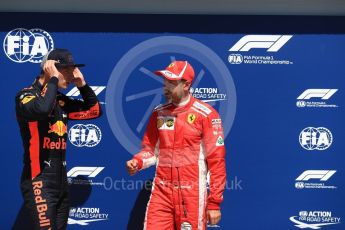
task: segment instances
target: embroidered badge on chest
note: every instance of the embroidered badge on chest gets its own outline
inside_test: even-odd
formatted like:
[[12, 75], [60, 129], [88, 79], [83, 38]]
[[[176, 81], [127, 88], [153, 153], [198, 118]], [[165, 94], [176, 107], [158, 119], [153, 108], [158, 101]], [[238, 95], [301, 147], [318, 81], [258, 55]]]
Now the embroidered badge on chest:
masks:
[[61, 107], [64, 107], [65, 105], [65, 101], [61, 100], [58, 101], [58, 102]]
[[193, 124], [194, 123], [196, 119], [196, 115], [192, 113], [188, 114], [187, 118], [187, 122], [190, 124]]
[[159, 116], [157, 119], [157, 128], [161, 130], [174, 130], [175, 121], [175, 117], [171, 116]]

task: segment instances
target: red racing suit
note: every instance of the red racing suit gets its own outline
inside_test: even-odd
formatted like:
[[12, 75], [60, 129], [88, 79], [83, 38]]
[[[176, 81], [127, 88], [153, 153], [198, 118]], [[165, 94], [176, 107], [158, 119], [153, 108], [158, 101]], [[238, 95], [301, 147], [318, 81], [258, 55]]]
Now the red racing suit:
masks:
[[[223, 199], [223, 193], [226, 181], [224, 136], [220, 117], [215, 109], [203, 102], [190, 96], [189, 102], [182, 106], [176, 106], [172, 103], [157, 107], [151, 115], [142, 143], [142, 150], [133, 157], [138, 160], [138, 168], [143, 169], [156, 164], [156, 174], [154, 180], [150, 199], [147, 206], [144, 229], [206, 229], [206, 210], [218, 210]], [[207, 190], [207, 175], [208, 171], [210, 176], [209, 187], [209, 194]]]

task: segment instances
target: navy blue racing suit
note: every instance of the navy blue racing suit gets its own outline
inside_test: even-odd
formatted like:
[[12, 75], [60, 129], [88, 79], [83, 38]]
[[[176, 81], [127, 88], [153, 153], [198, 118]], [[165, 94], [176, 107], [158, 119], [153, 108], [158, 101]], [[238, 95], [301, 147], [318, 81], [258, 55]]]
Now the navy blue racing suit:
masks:
[[101, 109], [100, 104], [93, 90], [87, 85], [79, 88], [83, 100], [72, 99], [58, 92], [58, 78], [52, 77], [45, 85], [41, 85], [37, 78], [31, 87], [22, 89], [16, 96], [16, 115], [20, 130], [24, 148], [24, 165], [21, 180], [21, 189], [24, 200], [24, 205], [29, 211], [30, 217], [33, 221], [33, 229], [66, 229], [69, 212], [69, 196], [66, 169], [65, 154], [67, 142], [67, 120], [72, 119], [80, 120], [87, 119], [92, 119], [101, 116]]

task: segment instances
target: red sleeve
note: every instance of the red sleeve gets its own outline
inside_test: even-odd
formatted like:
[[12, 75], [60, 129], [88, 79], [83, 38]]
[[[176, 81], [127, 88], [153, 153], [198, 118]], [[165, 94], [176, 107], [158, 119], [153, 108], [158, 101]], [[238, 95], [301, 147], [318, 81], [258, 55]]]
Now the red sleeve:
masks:
[[142, 141], [142, 148], [140, 152], [136, 154], [133, 158], [138, 160], [138, 169], [144, 169], [149, 167], [155, 164], [156, 162], [158, 152], [158, 140], [159, 134], [158, 136], [157, 121], [157, 113], [155, 112], [154, 111], [150, 118]]
[[209, 195], [207, 201], [207, 210], [220, 210], [220, 204], [223, 200], [223, 194], [225, 186], [226, 180], [225, 152], [224, 140], [224, 136], [223, 131], [221, 120], [217, 112], [213, 110], [203, 121], [203, 140], [206, 152], [206, 160], [208, 168], [210, 175], [210, 179], [209, 184], [210, 190]]

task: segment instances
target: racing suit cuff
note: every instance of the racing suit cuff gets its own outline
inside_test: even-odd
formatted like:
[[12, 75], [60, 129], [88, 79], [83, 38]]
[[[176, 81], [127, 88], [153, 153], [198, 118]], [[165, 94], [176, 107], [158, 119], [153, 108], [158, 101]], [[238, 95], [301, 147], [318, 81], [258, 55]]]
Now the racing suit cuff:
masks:
[[138, 157], [134, 156], [133, 159], [136, 159], [138, 162], [138, 170], [141, 170], [143, 166], [143, 160]]
[[220, 210], [220, 203], [215, 202], [211, 202], [209, 201], [207, 205], [207, 210]]
[[89, 89], [89, 87], [87, 83], [86, 84], [80, 87], [76, 87], [81, 91], [86, 91], [84, 90]]
[[57, 76], [53, 76], [49, 79], [48, 83], [52, 83], [56, 85], [57, 85], [59, 80]]

